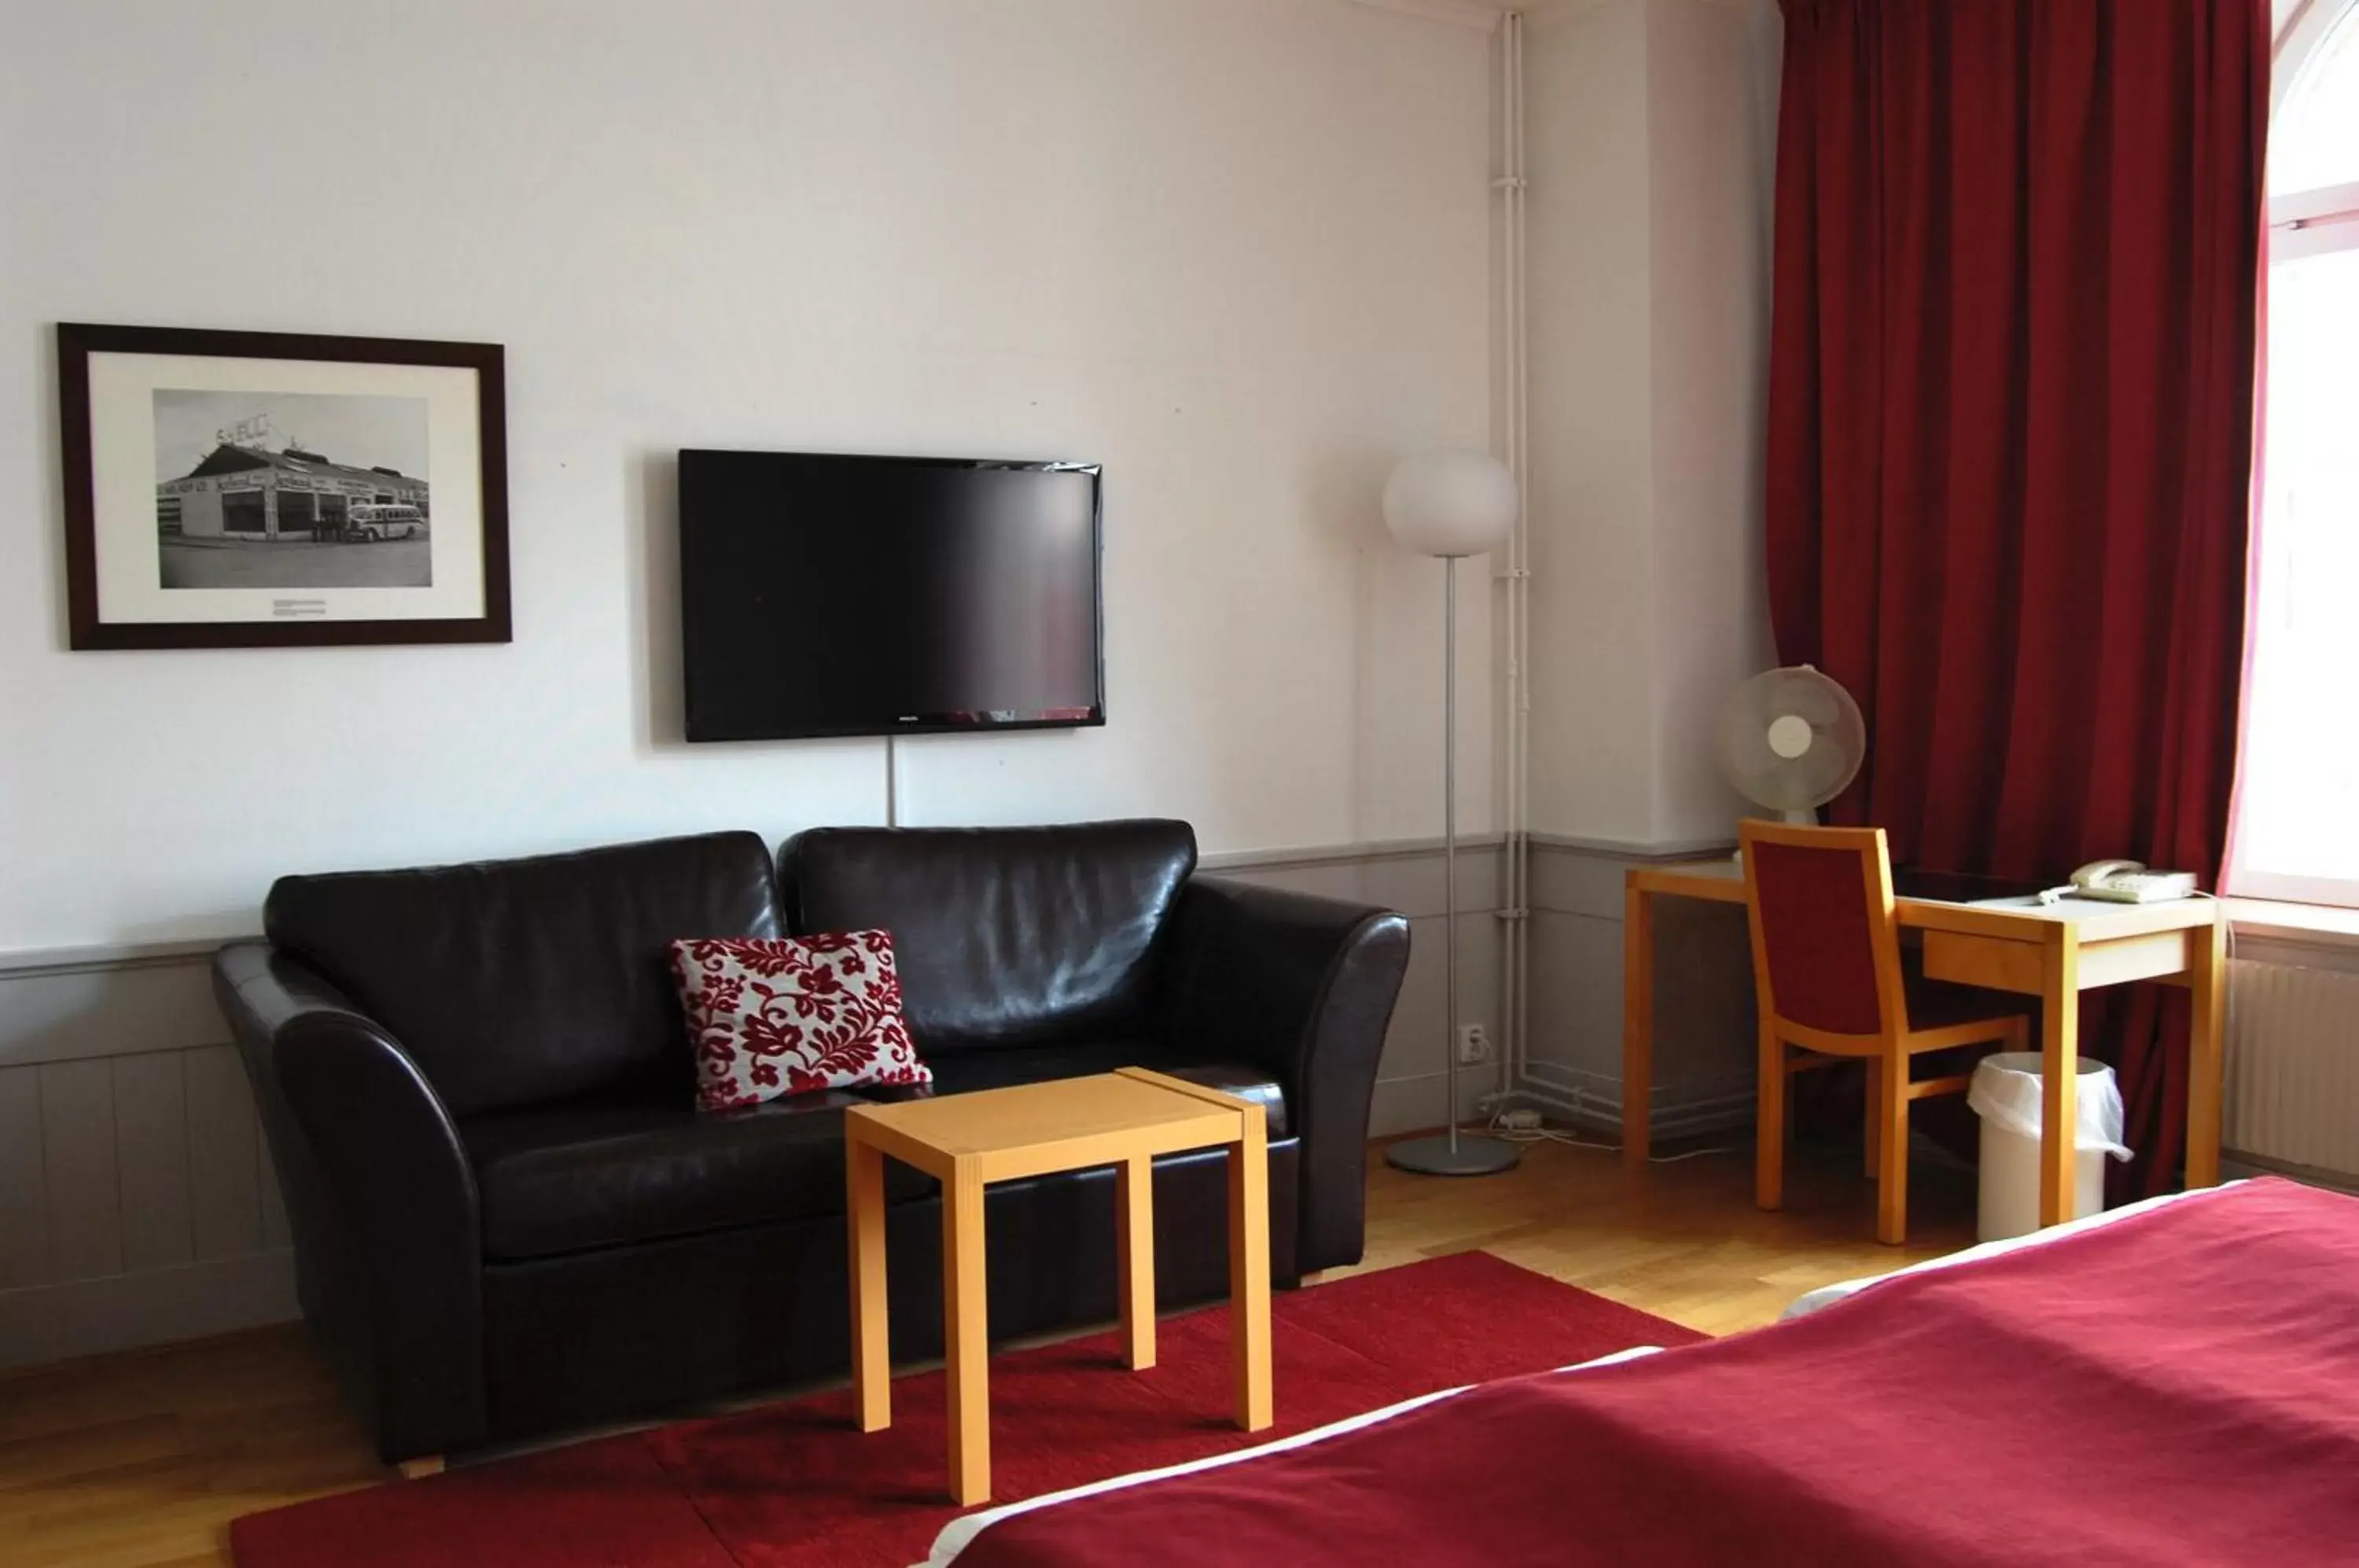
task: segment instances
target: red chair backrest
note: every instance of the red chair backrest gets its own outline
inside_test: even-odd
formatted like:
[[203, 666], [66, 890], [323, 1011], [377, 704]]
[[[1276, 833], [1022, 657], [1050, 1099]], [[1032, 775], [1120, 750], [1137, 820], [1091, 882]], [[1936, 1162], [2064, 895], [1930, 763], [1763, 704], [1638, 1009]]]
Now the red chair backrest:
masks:
[[1904, 1023], [1886, 1019], [1883, 976], [1887, 962], [1897, 975], [1898, 948], [1892, 922], [1889, 866], [1881, 830], [1791, 827], [1747, 821], [1740, 831], [1756, 964], [1756, 981], [1762, 1012], [1790, 1023], [1834, 1034], [1872, 1037]]

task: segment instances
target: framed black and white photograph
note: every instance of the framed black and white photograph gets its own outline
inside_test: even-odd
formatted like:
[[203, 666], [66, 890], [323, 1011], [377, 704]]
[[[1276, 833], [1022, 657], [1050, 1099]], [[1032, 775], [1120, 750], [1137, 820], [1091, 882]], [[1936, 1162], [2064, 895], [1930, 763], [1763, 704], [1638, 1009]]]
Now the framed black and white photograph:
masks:
[[509, 640], [503, 352], [496, 344], [71, 324], [58, 326], [71, 647], [79, 650]]

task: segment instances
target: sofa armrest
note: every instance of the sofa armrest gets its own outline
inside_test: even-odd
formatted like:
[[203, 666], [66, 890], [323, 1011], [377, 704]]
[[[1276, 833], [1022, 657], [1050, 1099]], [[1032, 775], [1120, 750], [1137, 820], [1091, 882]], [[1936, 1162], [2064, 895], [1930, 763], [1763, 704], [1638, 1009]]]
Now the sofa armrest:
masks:
[[1409, 923], [1397, 912], [1200, 875], [1185, 885], [1179, 904], [1171, 960], [1170, 1026], [1175, 1044], [1205, 1059], [1250, 1063], [1270, 1073], [1286, 1088], [1289, 1120], [1301, 1139], [1297, 1262], [1304, 1272], [1358, 1262], [1364, 1247], [1366, 1138], [1373, 1087], [1387, 1027], [1407, 966]]
[[474, 1175], [455, 1127], [438, 1094], [392, 1034], [314, 971], [259, 942], [223, 948], [214, 962], [215, 989], [254, 1084], [295, 1234], [306, 1308], [388, 1461], [466, 1449], [489, 1440], [482, 1324], [481, 1232]]

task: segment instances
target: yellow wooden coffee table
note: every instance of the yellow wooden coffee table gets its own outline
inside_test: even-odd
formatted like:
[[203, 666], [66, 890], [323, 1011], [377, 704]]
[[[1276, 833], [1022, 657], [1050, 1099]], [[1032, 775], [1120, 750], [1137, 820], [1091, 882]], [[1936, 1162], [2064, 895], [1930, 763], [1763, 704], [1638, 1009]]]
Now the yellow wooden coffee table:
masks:
[[1112, 1073], [852, 1109], [845, 1116], [854, 1383], [863, 1432], [883, 1430], [891, 1421], [883, 1159], [889, 1154], [941, 1181], [950, 1491], [961, 1506], [990, 1497], [984, 1188], [990, 1182], [1105, 1165], [1115, 1167], [1121, 1319], [1127, 1367], [1152, 1367], [1156, 1358], [1151, 1161], [1156, 1155], [1223, 1145], [1229, 1147], [1229, 1234], [1235, 1421], [1245, 1431], [1260, 1431], [1273, 1422], [1266, 1111], [1250, 1100], [1142, 1069], [1125, 1068]]

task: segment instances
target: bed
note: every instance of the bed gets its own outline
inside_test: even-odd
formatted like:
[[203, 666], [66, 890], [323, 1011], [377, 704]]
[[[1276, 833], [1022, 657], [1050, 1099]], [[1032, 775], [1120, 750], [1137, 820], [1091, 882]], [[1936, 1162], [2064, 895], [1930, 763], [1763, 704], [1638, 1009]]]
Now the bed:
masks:
[[1387, 1563], [2285, 1563], [2351, 1561], [2359, 1552], [2359, 1201], [2271, 1179], [2167, 1199], [1802, 1298], [1779, 1324], [1717, 1342], [1448, 1391], [1256, 1449], [966, 1516], [942, 1531], [928, 1568], [1082, 1568], [1269, 1561], [1305, 1565]]

